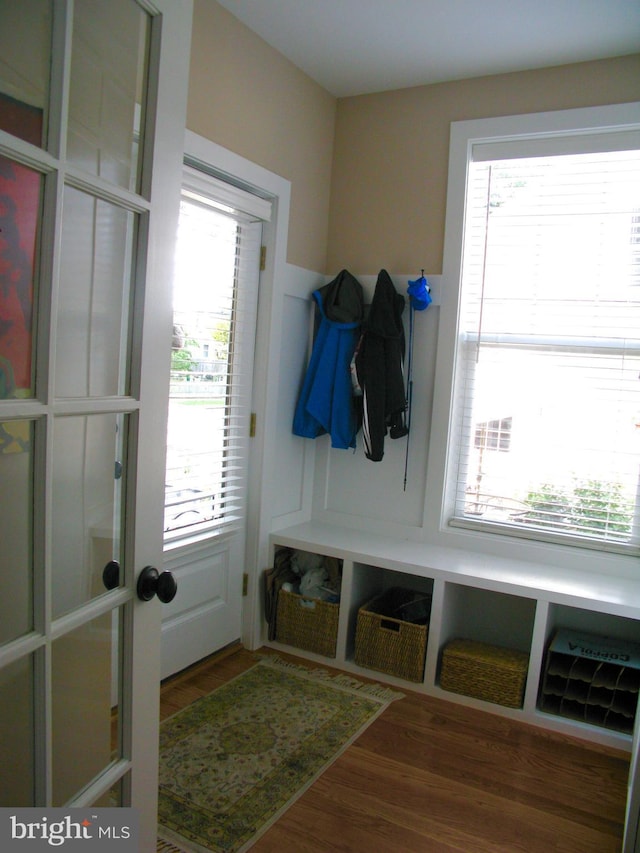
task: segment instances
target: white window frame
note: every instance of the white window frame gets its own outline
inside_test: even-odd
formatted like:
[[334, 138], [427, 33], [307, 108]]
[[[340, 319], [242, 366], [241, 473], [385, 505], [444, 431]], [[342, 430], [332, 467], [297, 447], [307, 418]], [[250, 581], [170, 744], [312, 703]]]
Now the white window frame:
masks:
[[424, 524], [429, 540], [440, 544], [536, 561], [553, 559], [558, 565], [600, 571], [604, 562], [626, 575], [633, 559], [637, 565], [637, 557], [598, 553], [569, 545], [542, 542], [538, 539], [519, 539], [497, 532], [461, 529], [450, 526], [449, 521], [454, 514], [456, 486], [452, 463], [457, 453], [449, 438], [456, 435], [452, 420], [455, 415], [454, 386], [458, 318], [460, 303], [467, 178], [473, 145], [483, 144], [499, 146], [514, 140], [529, 139], [533, 149], [542, 149], [550, 145], [557, 149], [558, 141], [579, 134], [587, 136], [613, 131], [638, 131], [640, 127], [640, 102], [600, 107], [455, 122], [451, 126], [449, 171], [437, 361], [427, 483], [426, 506]]

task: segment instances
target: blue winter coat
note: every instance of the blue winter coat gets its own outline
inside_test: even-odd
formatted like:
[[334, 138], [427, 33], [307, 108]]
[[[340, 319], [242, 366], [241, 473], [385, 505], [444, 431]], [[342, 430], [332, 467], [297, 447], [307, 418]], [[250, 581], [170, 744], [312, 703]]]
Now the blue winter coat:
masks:
[[336, 322], [327, 317], [323, 303], [323, 294], [317, 289], [312, 294], [320, 312], [320, 324], [315, 338], [310, 360], [295, 411], [293, 425], [293, 434], [308, 438], [314, 438], [327, 433], [331, 435], [331, 447], [342, 449], [354, 448], [356, 434], [359, 426], [354, 405], [350, 365], [359, 337], [361, 324], [359, 320], [355, 322]]

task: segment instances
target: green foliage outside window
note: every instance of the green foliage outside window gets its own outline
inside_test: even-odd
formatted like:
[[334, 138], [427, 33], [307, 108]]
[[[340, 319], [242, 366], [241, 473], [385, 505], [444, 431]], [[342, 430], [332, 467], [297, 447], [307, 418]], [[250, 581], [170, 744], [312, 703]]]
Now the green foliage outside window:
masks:
[[633, 508], [631, 501], [625, 498], [619, 485], [595, 480], [576, 481], [570, 491], [548, 484], [543, 484], [536, 490], [529, 492], [526, 501], [530, 508], [524, 520], [541, 527], [552, 526], [556, 529], [560, 518], [568, 532], [588, 533], [593, 536], [605, 535], [623, 538], [627, 538], [631, 531]]
[[172, 350], [171, 357], [171, 370], [178, 371], [189, 372], [193, 370], [196, 363], [193, 359], [190, 351], [185, 349], [178, 349], [176, 350]]

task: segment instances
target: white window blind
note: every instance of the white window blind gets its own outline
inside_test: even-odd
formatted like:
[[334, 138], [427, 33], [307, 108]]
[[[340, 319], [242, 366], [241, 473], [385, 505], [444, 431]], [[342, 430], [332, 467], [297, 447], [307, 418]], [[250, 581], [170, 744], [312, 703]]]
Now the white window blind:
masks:
[[249, 211], [241, 193], [234, 197], [232, 187], [222, 198], [216, 187], [209, 187], [209, 197], [192, 177], [184, 188], [181, 202], [174, 282], [174, 315], [167, 452], [165, 509], [165, 541], [195, 534], [211, 535], [234, 530], [244, 522], [252, 376], [261, 238], [261, 222], [256, 220], [256, 214], [268, 216], [259, 198], [259, 209]]
[[[517, 156], [517, 144], [510, 140], [508, 153], [479, 146], [476, 158], [469, 164], [456, 366], [454, 426], [450, 444], [454, 448], [455, 506], [452, 524], [485, 526], [537, 539], [562, 539], [615, 550], [637, 547], [640, 492], [640, 155], [637, 132], [634, 151], [628, 134], [600, 136], [601, 146], [590, 136], [584, 153], [550, 153], [551, 142], [541, 156]], [[581, 145], [564, 139], [562, 149], [571, 150]]]

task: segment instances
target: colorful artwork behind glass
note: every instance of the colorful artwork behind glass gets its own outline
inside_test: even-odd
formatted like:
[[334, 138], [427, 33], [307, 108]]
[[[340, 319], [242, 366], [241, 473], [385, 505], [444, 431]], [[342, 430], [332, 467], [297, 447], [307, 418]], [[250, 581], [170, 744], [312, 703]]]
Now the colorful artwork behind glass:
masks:
[[30, 447], [30, 431], [31, 425], [29, 421], [21, 420], [0, 422], [0, 454], [19, 453], [28, 451]]
[[[32, 368], [34, 293], [34, 271], [37, 233], [42, 179], [39, 173], [4, 156], [0, 156], [0, 399], [33, 396]], [[33, 135], [33, 141], [38, 145], [41, 131], [34, 127], [34, 108], [24, 106], [21, 111], [19, 103], [0, 95], [0, 112], [3, 116], [2, 128], [22, 138]], [[15, 126], [6, 127], [8, 117]]]

